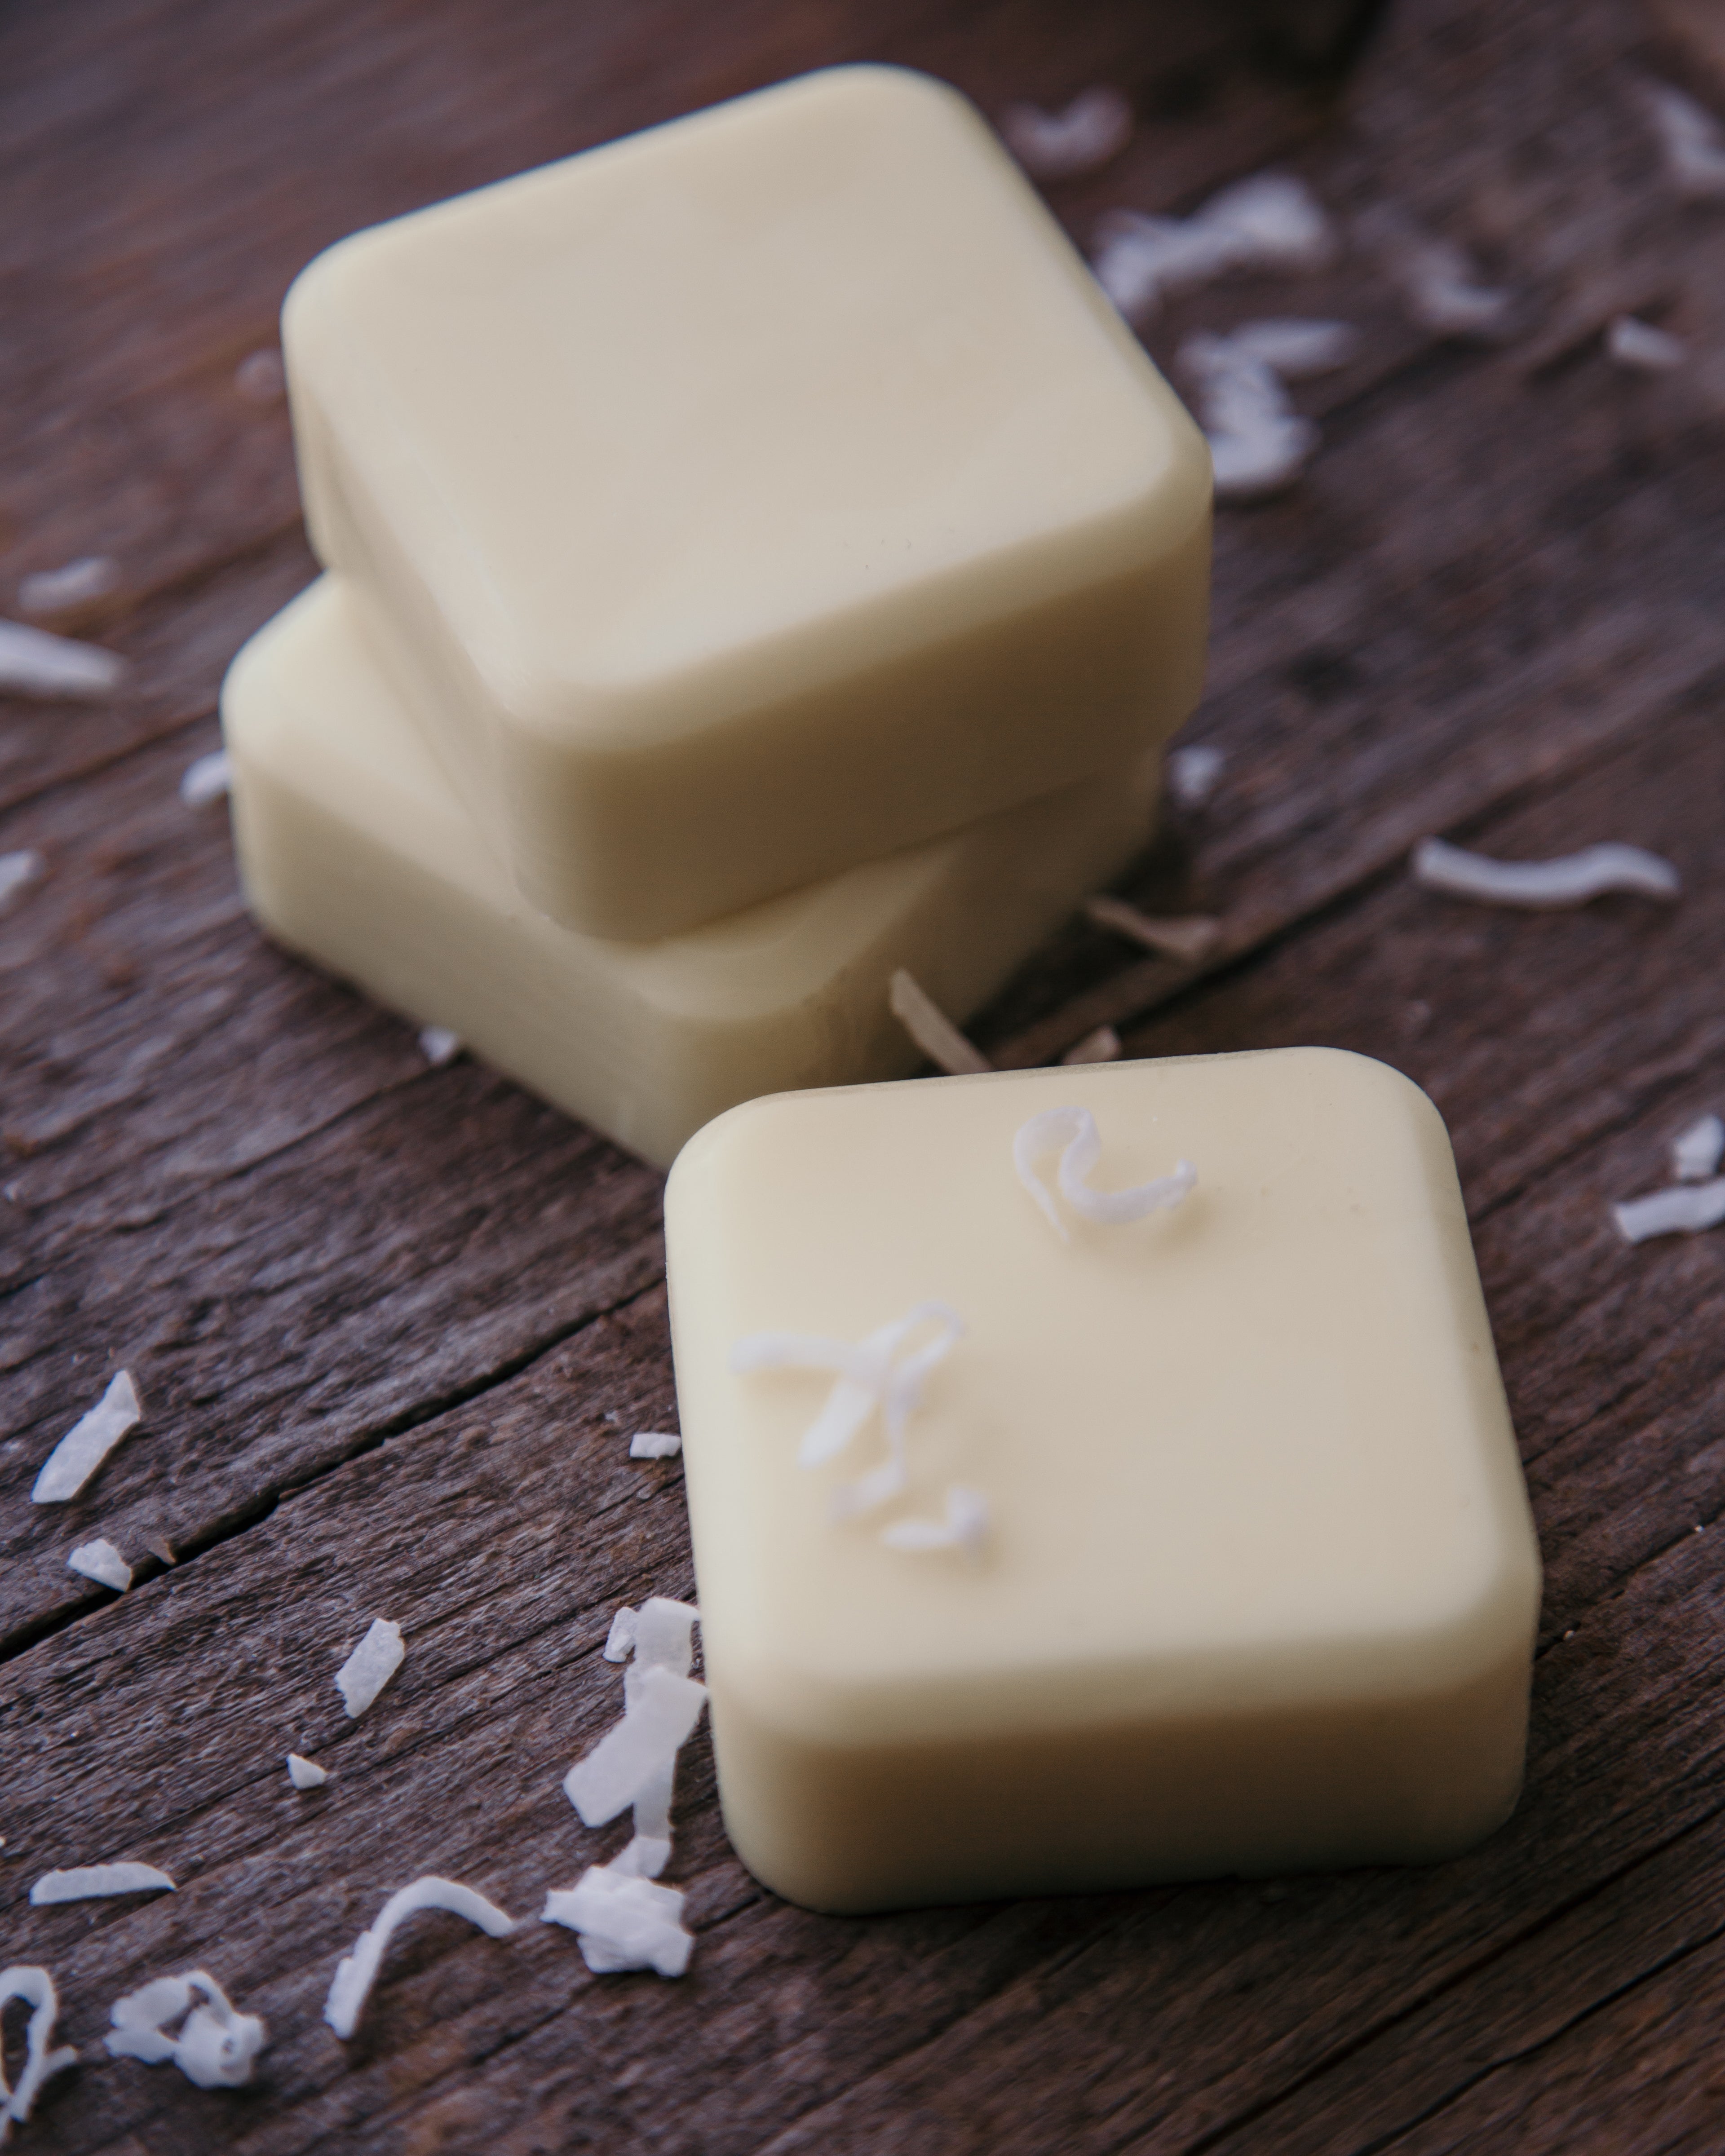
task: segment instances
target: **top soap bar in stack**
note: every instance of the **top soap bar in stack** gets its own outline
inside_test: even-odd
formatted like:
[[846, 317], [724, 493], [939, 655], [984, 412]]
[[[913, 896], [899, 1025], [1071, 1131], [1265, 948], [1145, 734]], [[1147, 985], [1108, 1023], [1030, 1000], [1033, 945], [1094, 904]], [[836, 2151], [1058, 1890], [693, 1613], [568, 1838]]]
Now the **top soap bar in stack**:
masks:
[[315, 261], [290, 294], [284, 331], [308, 522], [321, 558], [370, 590], [379, 649], [526, 898], [553, 919], [612, 938], [661, 938], [1125, 762], [1174, 729], [1198, 699], [1206, 624], [1211, 476], [1204, 439], [976, 113], [957, 95], [914, 73], [858, 66], [808, 76], [356, 235]]

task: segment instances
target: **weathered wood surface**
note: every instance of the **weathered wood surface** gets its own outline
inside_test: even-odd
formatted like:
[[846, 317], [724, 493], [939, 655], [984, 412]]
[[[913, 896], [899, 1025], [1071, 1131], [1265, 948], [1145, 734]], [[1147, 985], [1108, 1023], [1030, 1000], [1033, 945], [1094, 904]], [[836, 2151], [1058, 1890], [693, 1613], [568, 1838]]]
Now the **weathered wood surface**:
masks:
[[[120, 559], [123, 588], [82, 621], [135, 663], [113, 706], [0, 705], [0, 848], [38, 847], [49, 870], [0, 920], [0, 1883], [6, 1958], [49, 1963], [85, 2062], [49, 2090], [20, 2146], [165, 2156], [207, 2150], [1065, 2151], [1716, 2150], [1723, 2138], [1721, 1768], [1725, 1243], [1620, 1244], [1605, 1204], [1661, 1182], [1670, 1133], [1721, 1097], [1720, 572], [1725, 522], [1725, 213], [1675, 204], [1633, 91], [1645, 69], [1725, 95], [1717, 23], [1681, 0], [1402, 0], [1342, 95], [1263, 64], [1265, 9], [1038, 3], [635, 8], [94, 1], [0, 13], [0, 367], [10, 439], [0, 484], [0, 585], [90, 551]], [[814, 64], [867, 54], [929, 65], [998, 107], [1118, 80], [1146, 117], [1118, 165], [1052, 198], [1081, 238], [1108, 204], [1176, 209], [1274, 158], [1293, 162], [1344, 219], [1385, 198], [1476, 253], [1522, 300], [1501, 347], [1434, 344], [1357, 248], [1322, 277], [1214, 288], [1169, 310], [1150, 345], [1265, 312], [1341, 313], [1365, 331], [1358, 362], [1301, 398], [1326, 434], [1312, 472], [1283, 502], [1221, 519], [1212, 690], [1189, 732], [1230, 756], [1211, 803], [1173, 819], [1129, 893], [1228, 923], [1203, 979], [1075, 925], [975, 1029], [1003, 1060], [1045, 1060], [1103, 1017], [1144, 1055], [1325, 1040], [1384, 1056], [1426, 1085], [1450, 1122], [1549, 1569], [1527, 1797], [1511, 1826], [1457, 1865], [839, 1922], [806, 1916], [757, 1888], [723, 1841], [704, 1740], [685, 1757], [674, 1866], [701, 1938], [685, 1980], [589, 1976], [568, 1933], [531, 1924], [505, 1944], [434, 1917], [397, 1945], [357, 2040], [342, 2048], [319, 2019], [332, 1965], [390, 1889], [422, 1869], [469, 1878], [519, 1914], [614, 1844], [578, 1824], [557, 1782], [618, 1703], [598, 1648], [617, 1603], [691, 1584], [677, 1467], [625, 1460], [619, 1431], [671, 1413], [655, 1175], [470, 1064], [428, 1070], [407, 1029], [260, 945], [237, 903], [222, 816], [177, 799], [230, 653], [307, 576], [284, 413], [234, 389], [295, 268], [347, 228]], [[1426, 829], [1512, 855], [1621, 835], [1670, 854], [1689, 886], [1674, 910], [1622, 899], [1549, 917], [1481, 911], [1414, 889], [1402, 858]], [[109, 2003], [143, 1977], [203, 1961], [274, 2030], [255, 2091], [221, 2096], [100, 2052]], [[76, 1503], [44, 1517], [26, 1499], [47, 1447], [121, 1361], [138, 1373], [150, 1418]], [[28, 1884], [49, 1866], [128, 1856], [166, 1865], [181, 1891], [161, 1900], [31, 1911]], [[370, 1717], [347, 1723], [331, 1676], [372, 1614], [404, 1625], [408, 1664]], [[1623, 306], [1656, 308], [1697, 356], [1659, 381], [1609, 371], [1598, 331]], [[71, 1543], [101, 1532], [140, 1567], [119, 1601], [64, 1570]], [[280, 1765], [290, 1746], [326, 1758], [328, 1789], [297, 1796]]]

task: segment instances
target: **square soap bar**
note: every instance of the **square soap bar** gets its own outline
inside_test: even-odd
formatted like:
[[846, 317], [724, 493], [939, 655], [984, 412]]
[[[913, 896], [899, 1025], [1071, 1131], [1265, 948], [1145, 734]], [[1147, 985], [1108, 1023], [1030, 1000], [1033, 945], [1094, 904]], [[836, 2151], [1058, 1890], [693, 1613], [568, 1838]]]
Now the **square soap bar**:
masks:
[[283, 326], [307, 521], [320, 558], [366, 587], [389, 664], [521, 891], [548, 916], [598, 935], [641, 940], [666, 937], [1124, 763], [1163, 741], [1198, 700], [1205, 641], [1211, 484], [1204, 440], [978, 115], [953, 91], [902, 69], [856, 66], [808, 76], [353, 236], [314, 261], [289, 294]]
[[234, 661], [222, 696], [240, 870], [251, 909], [272, 936], [416, 1020], [449, 1027], [485, 1060], [660, 1167], [703, 1122], [757, 1092], [909, 1071], [921, 1057], [887, 1008], [890, 974], [906, 966], [948, 1010], [964, 1014], [983, 1002], [1076, 903], [1143, 847], [1153, 820], [1159, 773], [1153, 758], [656, 946], [606, 942], [552, 924], [524, 904], [489, 852], [359, 632], [360, 597], [326, 576], [259, 634]]
[[[1386, 1065], [1336, 1050], [1292, 1050], [867, 1086], [754, 1101], [707, 1126], [679, 1157], [666, 1190], [667, 1247], [676, 1379], [721, 1805], [732, 1843], [767, 1886], [814, 1908], [851, 1911], [1225, 1874], [1443, 1859], [1504, 1820], [1520, 1787], [1539, 1584], [1538, 1554], [1446, 1134], [1427, 1097]], [[1086, 1109], [1101, 1141], [1089, 1187], [1114, 1192], [1194, 1167], [1196, 1183], [1173, 1209], [1098, 1225], [1056, 1195], [1052, 1155], [1036, 1169], [1057, 1227], [1015, 1172], [1014, 1137], [1033, 1116]], [[850, 1517], [839, 1508], [884, 1462], [880, 1367], [897, 1370], [943, 1336], [925, 1319], [895, 1345], [881, 1330], [932, 1302], [963, 1323], [908, 1412], [903, 1491]], [[805, 1431], [840, 1439], [850, 1441], [824, 1463], [799, 1465]], [[866, 1343], [835, 1398], [834, 1343]]]

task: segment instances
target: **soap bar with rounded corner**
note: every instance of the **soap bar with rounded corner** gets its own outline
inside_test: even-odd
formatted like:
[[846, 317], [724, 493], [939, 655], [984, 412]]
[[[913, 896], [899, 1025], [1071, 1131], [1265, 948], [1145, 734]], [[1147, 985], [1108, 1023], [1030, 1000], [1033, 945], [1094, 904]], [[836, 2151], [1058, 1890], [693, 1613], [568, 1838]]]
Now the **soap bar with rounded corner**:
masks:
[[320, 557], [367, 590], [377, 646], [497, 854], [537, 910], [591, 933], [639, 940], [672, 935], [1125, 763], [1159, 744], [1197, 701], [1205, 644], [1211, 477], [1204, 440], [977, 113], [953, 91], [903, 69], [854, 66], [808, 76], [358, 234], [321, 255], [289, 294], [283, 331], [307, 522]]
[[661, 1167], [701, 1123], [752, 1094], [914, 1070], [920, 1055], [887, 1007], [890, 976], [904, 966], [957, 1016], [983, 1003], [1086, 892], [1116, 873], [1147, 842], [1159, 784], [1154, 757], [674, 939], [649, 946], [603, 942], [552, 924], [526, 905], [494, 860], [358, 630], [362, 598], [326, 576], [256, 635], [234, 663], [222, 695], [241, 874], [252, 909], [271, 935], [416, 1020], [449, 1028], [482, 1058]]
[[[676, 1381], [721, 1802], [737, 1852], [768, 1887], [815, 1908], [850, 1911], [1235, 1873], [1440, 1859], [1466, 1849], [1506, 1818], [1520, 1784], [1540, 1579], [1537, 1547], [1445, 1127], [1426, 1096], [1387, 1066], [1337, 1050], [1288, 1050], [872, 1086], [753, 1101], [710, 1124], [680, 1153], [666, 1189], [667, 1252]], [[907, 1417], [904, 1491], [859, 1516], [836, 1519], [833, 1502], [883, 1458], [878, 1412], [825, 1464], [798, 1466], [799, 1444], [836, 1382], [759, 1335], [856, 1343], [928, 1302], [947, 1305], [964, 1324]], [[1052, 1224], [1014, 1168], [1014, 1134], [1053, 1107], [1087, 1109], [1101, 1142], [1089, 1187], [1109, 1192], [1195, 1168], [1196, 1183], [1173, 1209], [1100, 1225], [1058, 1196], [1052, 1155], [1034, 1170], [1057, 1214]], [[977, 1547], [892, 1548], [909, 1522], [939, 1528], [955, 1489], [987, 1522]]]

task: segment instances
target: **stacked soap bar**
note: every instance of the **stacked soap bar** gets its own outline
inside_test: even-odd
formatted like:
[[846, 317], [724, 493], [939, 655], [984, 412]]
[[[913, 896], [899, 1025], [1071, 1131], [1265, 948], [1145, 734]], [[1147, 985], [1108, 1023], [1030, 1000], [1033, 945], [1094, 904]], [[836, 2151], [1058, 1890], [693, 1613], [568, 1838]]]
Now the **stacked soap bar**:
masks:
[[241, 654], [224, 694], [243, 872], [266, 927], [413, 1015], [457, 1029], [477, 1051], [659, 1162], [710, 1115], [757, 1091], [891, 1075], [914, 1060], [885, 1013], [890, 972], [906, 964], [960, 1017], [987, 996], [1084, 891], [1114, 872], [1147, 838], [1158, 748], [1197, 701], [1206, 630], [1210, 484], [1204, 440], [975, 113], [950, 90], [902, 70], [854, 67], [803, 79], [357, 235], [314, 262], [289, 295], [284, 332], [308, 526], [329, 576]]

